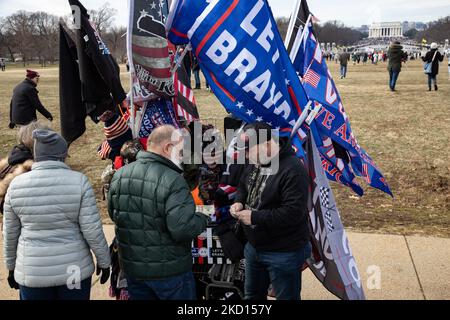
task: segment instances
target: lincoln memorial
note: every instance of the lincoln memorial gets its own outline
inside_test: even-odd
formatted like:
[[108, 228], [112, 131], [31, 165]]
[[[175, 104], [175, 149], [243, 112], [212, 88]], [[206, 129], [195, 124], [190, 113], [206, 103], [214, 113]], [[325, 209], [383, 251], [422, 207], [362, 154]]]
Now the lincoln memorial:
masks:
[[394, 38], [403, 37], [403, 30], [402, 23], [400, 22], [384, 22], [380, 23], [373, 23], [370, 28], [369, 31], [369, 38]]

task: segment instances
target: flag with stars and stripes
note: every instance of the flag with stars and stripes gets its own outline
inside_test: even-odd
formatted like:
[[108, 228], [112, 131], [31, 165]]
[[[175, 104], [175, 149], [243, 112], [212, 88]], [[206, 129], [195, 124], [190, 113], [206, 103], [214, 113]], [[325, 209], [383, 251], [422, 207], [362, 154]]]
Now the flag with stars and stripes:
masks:
[[[174, 103], [174, 108], [177, 115], [179, 119], [183, 118], [189, 123], [195, 120], [199, 119], [199, 114], [197, 108], [193, 90], [192, 89], [184, 63], [182, 62], [177, 70], [175, 74], [174, 81], [174, 88], [175, 92]], [[188, 58], [185, 55], [184, 59]]]
[[307, 83], [316, 89], [317, 89], [318, 86], [321, 79], [320, 75], [315, 72], [313, 72], [315, 71], [311, 69], [307, 71], [303, 79], [304, 83]]
[[168, 13], [168, 0], [129, 0], [130, 7], [129, 24], [127, 34], [127, 46], [129, 63], [133, 81], [133, 93], [135, 102], [147, 101], [154, 98], [154, 95], [160, 95], [170, 97], [174, 94], [173, 80], [169, 55], [169, 48], [165, 30], [165, 24]]
[[313, 249], [311, 257], [307, 260], [308, 266], [320, 282], [332, 293], [341, 299], [350, 300], [364, 300], [365, 297], [362, 286], [361, 278], [346, 235], [335, 200], [334, 196], [322, 166], [322, 160], [314, 140], [314, 136], [309, 132], [306, 144], [306, 151], [308, 168], [310, 180], [310, 195], [308, 201], [308, 207], [310, 227], [311, 242]]

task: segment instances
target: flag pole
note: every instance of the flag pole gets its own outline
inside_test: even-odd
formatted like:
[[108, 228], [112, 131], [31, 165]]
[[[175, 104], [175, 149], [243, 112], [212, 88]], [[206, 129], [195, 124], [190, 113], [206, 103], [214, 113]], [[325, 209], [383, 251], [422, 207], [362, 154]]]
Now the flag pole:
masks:
[[291, 40], [296, 23], [298, 14], [299, 9], [300, 11], [301, 0], [297, 0], [297, 2], [293, 4], [293, 9], [290, 20], [289, 24], [285, 41], [285, 46], [287, 49]]
[[189, 43], [185, 48], [180, 56], [177, 61], [177, 62], [174, 67], [171, 71], [173, 75], [176, 73], [188, 51], [191, 51], [192, 49], [191, 43]]
[[127, 40], [127, 50], [128, 62], [130, 70], [130, 125], [132, 133], [133, 138], [137, 138], [135, 124], [136, 123], [135, 116], [136, 112], [134, 102], [134, 86], [133, 75], [135, 74], [134, 65], [132, 57], [132, 48], [131, 44], [132, 40], [132, 25], [134, 17], [134, 0], [128, 0], [129, 15], [128, 17]]

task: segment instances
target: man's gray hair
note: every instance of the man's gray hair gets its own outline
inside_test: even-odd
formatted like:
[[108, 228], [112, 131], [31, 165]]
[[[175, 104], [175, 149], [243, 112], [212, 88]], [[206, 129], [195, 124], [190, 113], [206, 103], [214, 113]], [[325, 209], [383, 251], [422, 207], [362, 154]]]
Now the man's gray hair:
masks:
[[17, 134], [17, 143], [22, 144], [31, 150], [33, 150], [34, 142], [34, 140], [32, 136], [34, 130], [40, 129], [51, 130], [51, 126], [49, 122], [42, 121], [38, 120], [39, 121], [34, 121], [25, 126], [20, 127], [20, 128]]
[[172, 140], [172, 136], [174, 132], [176, 129], [174, 126], [170, 125], [162, 125], [153, 130], [148, 139], [148, 147], [150, 148], [153, 146], [158, 146], [164, 143], [164, 142], [168, 142]]

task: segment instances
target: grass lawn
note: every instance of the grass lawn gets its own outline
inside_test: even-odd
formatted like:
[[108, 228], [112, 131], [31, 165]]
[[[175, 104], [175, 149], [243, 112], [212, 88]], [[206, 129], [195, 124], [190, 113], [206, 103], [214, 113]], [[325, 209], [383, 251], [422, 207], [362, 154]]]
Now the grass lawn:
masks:
[[[348, 189], [336, 184], [332, 184], [344, 224], [348, 228], [356, 231], [405, 234], [428, 235], [450, 237], [450, 190], [449, 186], [450, 164], [450, 83], [445, 61], [441, 66], [441, 73], [438, 78], [439, 92], [428, 92], [422, 62], [409, 62], [400, 75], [396, 93], [389, 92], [386, 64], [349, 66], [348, 79], [340, 80], [338, 76], [338, 67], [333, 62], [329, 64], [357, 139], [362, 147], [367, 151], [382, 170], [395, 195], [394, 199], [374, 189], [368, 188], [364, 197], [359, 198]], [[104, 139], [101, 125], [87, 119], [87, 133], [71, 146], [70, 157], [67, 162], [73, 169], [82, 171], [88, 176], [95, 189], [104, 220], [108, 222], [105, 203], [102, 199], [100, 175], [107, 163], [96, 156], [96, 148]], [[25, 68], [16, 66], [0, 73], [0, 157], [5, 156], [14, 144], [16, 131], [8, 129], [9, 115], [9, 105], [13, 87], [24, 78]], [[37, 68], [41, 74], [39, 88], [41, 101], [54, 115], [54, 128], [59, 131], [59, 95], [57, 66], [43, 69]], [[196, 92], [196, 98], [202, 118], [221, 127], [225, 111], [214, 96], [204, 89]], [[129, 89], [129, 77], [122, 65], [122, 79], [125, 90]]]

